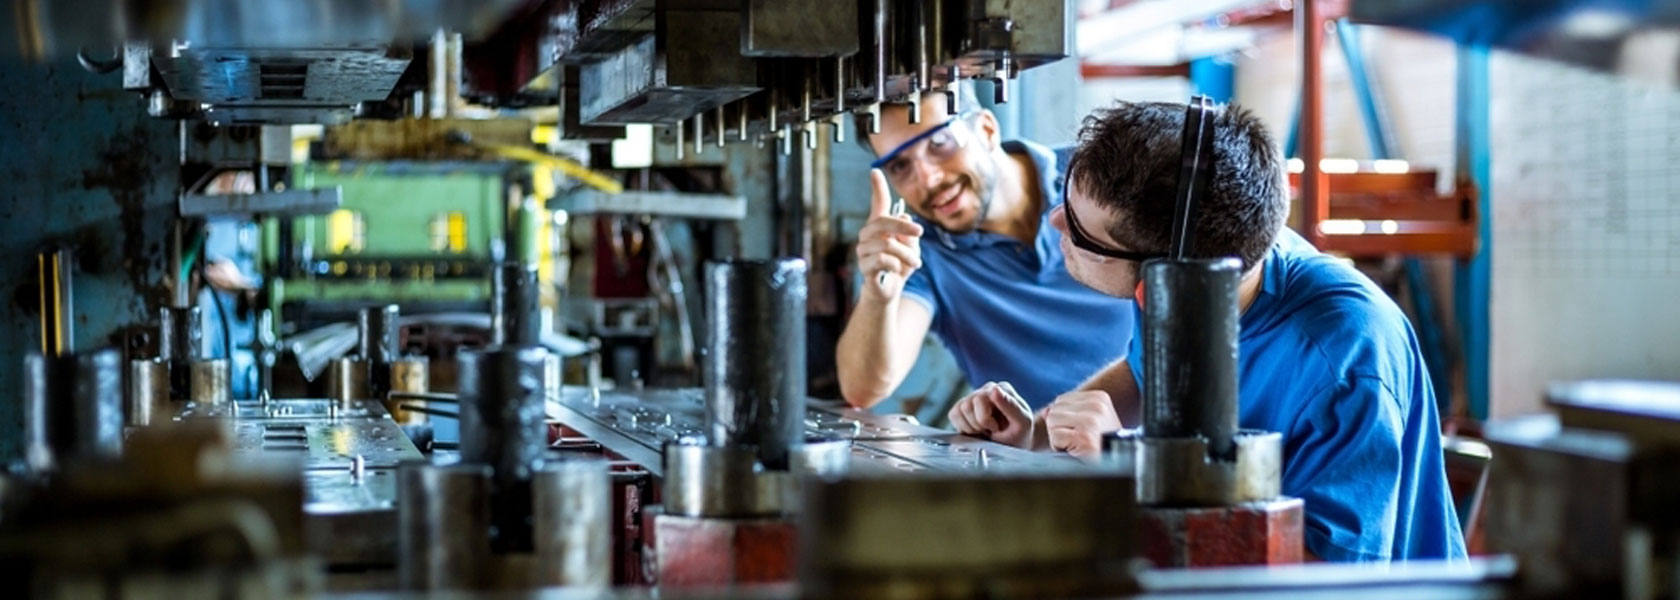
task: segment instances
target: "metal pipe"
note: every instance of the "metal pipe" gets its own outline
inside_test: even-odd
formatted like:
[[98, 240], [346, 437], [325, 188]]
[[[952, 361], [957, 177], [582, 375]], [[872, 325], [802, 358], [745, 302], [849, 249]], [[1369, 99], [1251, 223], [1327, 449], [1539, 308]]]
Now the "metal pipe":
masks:
[[341, 408], [348, 408], [352, 400], [374, 397], [369, 393], [369, 365], [366, 359], [348, 356], [334, 359], [329, 367], [328, 390], [329, 398], [336, 400]]
[[1321, 245], [1323, 240], [1318, 225], [1329, 217], [1328, 181], [1319, 164], [1323, 156], [1322, 116], [1323, 110], [1323, 90], [1321, 60], [1323, 37], [1323, 23], [1315, 0], [1296, 1], [1295, 10], [1295, 24], [1302, 71], [1300, 137], [1303, 171], [1300, 178], [1302, 215], [1301, 234], [1312, 244]]
[[685, 151], [685, 122], [679, 119], [674, 125], [675, 143], [674, 148], [676, 160], [683, 160]]
[[806, 263], [800, 258], [764, 261], [738, 260], [707, 263], [707, 360], [703, 370], [707, 429], [713, 446], [755, 446], [761, 464], [772, 470], [787, 470], [789, 448], [802, 440], [806, 393], [805, 347]]
[[841, 113], [845, 110], [846, 102], [846, 81], [845, 56], [835, 57], [835, 63], [836, 67], [835, 72], [835, 102], [834, 111], [836, 114]]
[[726, 135], [725, 106], [720, 104], [717, 108], [715, 114], [716, 146], [722, 149], [725, 145]]
[[1216, 460], [1234, 460], [1238, 394], [1237, 368], [1238, 342], [1237, 290], [1242, 271], [1241, 260], [1232, 258], [1171, 261], [1155, 260], [1144, 264], [1145, 292], [1143, 420], [1143, 436], [1151, 438], [1198, 438], [1206, 440], [1209, 457]]
[[504, 262], [492, 269], [492, 340], [495, 345], [532, 345], [540, 343], [539, 295], [537, 271], [533, 265], [517, 262]]
[[[873, 104], [877, 105], [875, 113], [878, 117], [878, 105], [886, 100], [887, 62], [887, 24], [888, 4], [890, 0], [876, 0], [873, 23], [875, 47]], [[879, 133], [878, 124], [871, 124], [871, 134]]]
[[704, 131], [704, 116], [703, 112], [696, 112], [693, 118], [693, 140], [694, 152], [696, 156], [703, 154], [705, 148]]
[[737, 111], [738, 127], [737, 140], [740, 142], [746, 142], [749, 138], [748, 130], [749, 120], [748, 103], [745, 101], [737, 103]]

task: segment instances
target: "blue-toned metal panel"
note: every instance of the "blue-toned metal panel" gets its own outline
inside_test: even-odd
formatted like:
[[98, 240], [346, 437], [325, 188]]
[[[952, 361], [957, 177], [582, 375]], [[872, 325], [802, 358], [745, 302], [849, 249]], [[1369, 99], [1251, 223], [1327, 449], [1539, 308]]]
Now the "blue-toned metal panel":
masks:
[[124, 328], [148, 323], [165, 298], [167, 233], [179, 177], [177, 124], [146, 117], [140, 96], [120, 89], [120, 73], [96, 76], [81, 69], [73, 58], [65, 57], [41, 66], [0, 62], [0, 190], [0, 290], [0, 325], [8, 334], [0, 336], [0, 460], [14, 460], [21, 452], [21, 360], [26, 352], [39, 349], [39, 303], [33, 254], [46, 246], [62, 245], [74, 248], [74, 348], [83, 349], [120, 343]]
[[1490, 300], [1492, 243], [1491, 222], [1492, 209], [1489, 68], [1489, 50], [1484, 47], [1460, 47], [1458, 56], [1457, 160], [1461, 173], [1467, 173], [1475, 186], [1479, 213], [1478, 246], [1472, 258], [1458, 261], [1455, 267], [1455, 298], [1465, 363], [1467, 391], [1471, 416], [1476, 419], [1486, 419], [1489, 413], [1490, 375]]

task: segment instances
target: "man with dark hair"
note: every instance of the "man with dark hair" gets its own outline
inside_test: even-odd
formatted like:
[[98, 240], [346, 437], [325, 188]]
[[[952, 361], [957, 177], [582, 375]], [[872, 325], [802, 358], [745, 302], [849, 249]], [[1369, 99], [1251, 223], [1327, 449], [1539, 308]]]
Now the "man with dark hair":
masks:
[[[1352, 561], [1463, 557], [1465, 549], [1445, 478], [1436, 403], [1414, 332], [1402, 312], [1380, 289], [1350, 266], [1321, 253], [1283, 226], [1288, 208], [1284, 161], [1266, 130], [1252, 114], [1233, 105], [1215, 118], [1212, 185], [1197, 206], [1193, 258], [1241, 257], [1245, 270], [1239, 286], [1239, 420], [1241, 427], [1282, 432], [1285, 451], [1283, 492], [1305, 499], [1305, 542], [1310, 553], [1327, 560]], [[1165, 103], [1123, 103], [1087, 118], [1071, 163], [1067, 202], [1049, 220], [1062, 233], [1067, 267], [1076, 279], [1108, 295], [1141, 297], [1141, 261], [1166, 256], [1174, 207], [1185, 106]], [[960, 401], [949, 413], [958, 430], [1021, 446], [1053, 449], [1091, 458], [1100, 450], [1100, 436], [1138, 422], [1143, 363], [1121, 359], [1033, 417], [988, 385]], [[1142, 356], [1140, 331], [1131, 340], [1132, 356]]]
[[[919, 123], [910, 123], [908, 105], [883, 106], [879, 134], [860, 129], [860, 139], [875, 155], [871, 217], [858, 233], [857, 257], [864, 284], [837, 349], [837, 369], [844, 398], [854, 406], [868, 408], [890, 395], [914, 364], [925, 335], [932, 330], [952, 353], [972, 385], [996, 379], [1014, 383], [1007, 397], [1033, 410], [1059, 395], [1075, 388], [1086, 375], [1123, 356], [1132, 328], [1132, 302], [1098, 293], [1075, 282], [1063, 265], [1061, 234], [1047, 224], [1051, 211], [1061, 204], [1062, 176], [1070, 148], [1057, 152], [1027, 141], [1002, 141], [997, 118], [974, 102], [973, 89], [962, 89], [958, 114], [949, 114], [945, 96], [931, 93], [921, 97]], [[892, 215], [889, 182], [913, 217]]]

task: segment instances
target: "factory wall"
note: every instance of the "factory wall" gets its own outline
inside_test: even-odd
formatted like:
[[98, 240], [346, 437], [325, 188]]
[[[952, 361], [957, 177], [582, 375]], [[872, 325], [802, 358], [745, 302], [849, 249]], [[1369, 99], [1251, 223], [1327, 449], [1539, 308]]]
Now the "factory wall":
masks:
[[[1493, 185], [1491, 315], [1491, 417], [1500, 418], [1542, 410], [1541, 394], [1547, 381], [1595, 377], [1680, 378], [1680, 312], [1680, 252], [1680, 173], [1670, 159], [1680, 147], [1680, 91], [1497, 51], [1490, 64]], [[1403, 159], [1443, 170], [1445, 186], [1453, 170], [1455, 98], [1454, 46], [1444, 40], [1398, 30], [1366, 27], [1365, 48]], [[1291, 36], [1273, 38], [1239, 59], [1236, 98], [1270, 122], [1280, 139], [1286, 136], [1296, 97], [1298, 62]], [[1326, 156], [1364, 158], [1370, 157], [1343, 61], [1333, 36], [1327, 36], [1325, 65]], [[1433, 262], [1444, 288], [1447, 261]]]
[[166, 280], [167, 233], [178, 187], [180, 134], [175, 122], [148, 118], [142, 98], [121, 88], [120, 74], [93, 75], [79, 67], [73, 57], [65, 56], [43, 65], [10, 65], [0, 69], [0, 178], [0, 254], [8, 259], [0, 263], [0, 326], [7, 334], [0, 336], [0, 463], [22, 455], [22, 356], [41, 350], [40, 300], [35, 253], [50, 247], [69, 248], [74, 255], [72, 279], [73, 347], [78, 351], [123, 344], [127, 334], [155, 321], [156, 311], [169, 296]]

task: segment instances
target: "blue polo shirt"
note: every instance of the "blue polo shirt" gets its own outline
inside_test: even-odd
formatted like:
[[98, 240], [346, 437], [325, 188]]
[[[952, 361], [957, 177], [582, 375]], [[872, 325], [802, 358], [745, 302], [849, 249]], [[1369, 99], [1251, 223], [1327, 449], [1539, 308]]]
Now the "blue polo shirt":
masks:
[[1036, 411], [1120, 357], [1133, 334], [1134, 302], [1102, 295], [1075, 281], [1067, 272], [1060, 248], [1060, 233], [1047, 221], [1052, 208], [1061, 204], [1065, 167], [1071, 147], [1054, 152], [1044, 146], [1024, 141], [1003, 142], [1007, 153], [1029, 155], [1039, 171], [1044, 204], [1036, 239], [1029, 245], [1005, 235], [984, 231], [956, 235], [918, 218], [925, 230], [920, 244], [923, 264], [905, 283], [906, 297], [925, 303], [933, 314], [932, 330], [951, 352], [972, 387], [991, 381], [1009, 381]]
[[[1322, 254], [1292, 231], [1285, 229], [1265, 259], [1261, 292], [1239, 319], [1239, 420], [1241, 427], [1282, 432], [1284, 439], [1283, 493], [1305, 499], [1305, 541], [1308, 551], [1331, 561], [1383, 561], [1394, 559], [1465, 557], [1466, 551], [1446, 480], [1436, 401], [1413, 329], [1400, 309], [1366, 277], [1337, 259]], [[1132, 361], [1141, 388], [1143, 361]], [[1131, 348], [1141, 357], [1141, 329]]]

